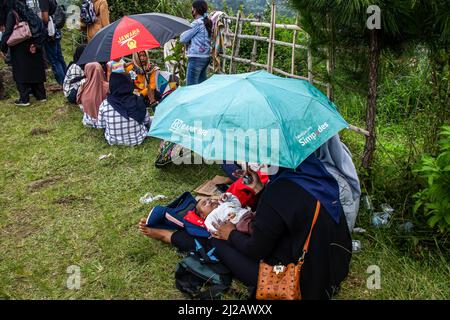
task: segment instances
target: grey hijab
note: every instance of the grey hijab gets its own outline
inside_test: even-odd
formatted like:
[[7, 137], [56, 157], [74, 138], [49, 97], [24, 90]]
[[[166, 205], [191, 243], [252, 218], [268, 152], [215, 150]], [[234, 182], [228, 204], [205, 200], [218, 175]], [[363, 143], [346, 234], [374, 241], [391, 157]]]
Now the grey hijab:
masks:
[[315, 153], [317, 157], [324, 165], [327, 170], [337, 181], [339, 185], [341, 203], [344, 210], [349, 228], [351, 233], [354, 228], [359, 209], [361, 192], [360, 183], [355, 166], [352, 159], [352, 155], [346, 145], [341, 142], [339, 135], [337, 135], [332, 138], [320, 148]]

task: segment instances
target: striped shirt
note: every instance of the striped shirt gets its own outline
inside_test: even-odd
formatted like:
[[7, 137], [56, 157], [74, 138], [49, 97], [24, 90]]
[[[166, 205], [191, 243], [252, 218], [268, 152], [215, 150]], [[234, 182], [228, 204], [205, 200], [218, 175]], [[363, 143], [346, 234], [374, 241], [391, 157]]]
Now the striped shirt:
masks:
[[72, 84], [71, 83], [72, 80], [78, 77], [80, 77], [84, 76], [84, 72], [83, 71], [78, 65], [74, 64], [73, 64], [68, 68], [63, 84], [63, 89], [64, 95], [67, 99], [72, 89], [78, 90], [81, 84], [81, 80]]

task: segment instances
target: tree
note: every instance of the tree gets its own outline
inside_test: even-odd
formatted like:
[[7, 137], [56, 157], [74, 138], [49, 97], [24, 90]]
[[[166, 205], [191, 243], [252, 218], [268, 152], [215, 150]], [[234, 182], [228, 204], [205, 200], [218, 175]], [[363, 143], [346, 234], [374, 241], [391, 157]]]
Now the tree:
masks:
[[[293, 5], [299, 10], [301, 18], [301, 26], [311, 35], [312, 45], [317, 47], [322, 46], [329, 48], [329, 52], [339, 51], [348, 53], [356, 64], [361, 64], [361, 59], [365, 67], [366, 81], [367, 99], [366, 125], [370, 135], [366, 140], [362, 164], [370, 176], [376, 144], [376, 118], [378, 81], [380, 56], [384, 50], [398, 50], [410, 37], [408, 26], [413, 23], [411, 2], [404, 0], [354, 0], [350, 1], [340, 0], [317, 0], [313, 1], [303, 0], [292, 0]], [[376, 23], [370, 24], [368, 18], [377, 19], [377, 17], [368, 17], [368, 8], [374, 8], [369, 13], [376, 15], [379, 7], [381, 28], [376, 27]]]
[[425, 145], [426, 151], [435, 154], [439, 147], [437, 142], [440, 128], [449, 121], [450, 101], [450, 7], [448, 1], [444, 0], [415, 0], [413, 3], [413, 11], [415, 24], [416, 28], [414, 41], [419, 44], [425, 45], [428, 50], [428, 54], [431, 68], [431, 80], [433, 87], [433, 104], [434, 108], [430, 125], [430, 132], [426, 138]]
[[126, 15], [136, 14], [143, 13], [158, 12], [171, 14], [176, 16], [185, 17], [190, 17], [190, 12], [192, 1], [188, 0], [174, 0], [172, 1], [166, 0], [144, 1], [134, 0], [108, 0], [111, 17], [111, 21], [115, 21], [121, 18]]

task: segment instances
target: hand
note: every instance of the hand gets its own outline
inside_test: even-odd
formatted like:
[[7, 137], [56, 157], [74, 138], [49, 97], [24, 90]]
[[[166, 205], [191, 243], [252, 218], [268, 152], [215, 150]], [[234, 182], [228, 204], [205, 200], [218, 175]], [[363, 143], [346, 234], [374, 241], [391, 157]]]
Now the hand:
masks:
[[249, 166], [246, 171], [242, 170], [238, 170], [233, 173], [233, 175], [237, 178], [242, 178], [247, 175], [251, 176], [252, 180], [253, 181], [249, 184], [247, 186], [254, 190], [255, 194], [259, 194], [264, 188], [264, 184], [262, 183], [260, 178], [257, 172], [253, 171]]
[[217, 231], [214, 233], [212, 233], [212, 236], [217, 239], [227, 241], [232, 231], [236, 230], [236, 226], [230, 222], [228, 220], [227, 222], [220, 224], [212, 222], [214, 227]]

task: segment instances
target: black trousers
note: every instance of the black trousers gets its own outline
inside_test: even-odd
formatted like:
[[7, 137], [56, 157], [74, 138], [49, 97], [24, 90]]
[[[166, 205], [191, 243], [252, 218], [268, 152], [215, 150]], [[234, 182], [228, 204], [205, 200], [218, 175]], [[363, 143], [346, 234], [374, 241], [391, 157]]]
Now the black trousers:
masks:
[[46, 92], [45, 88], [44, 83], [16, 83], [17, 89], [19, 91], [20, 97], [20, 102], [27, 103], [29, 102], [29, 95], [32, 94], [37, 100], [41, 100], [46, 99]]

